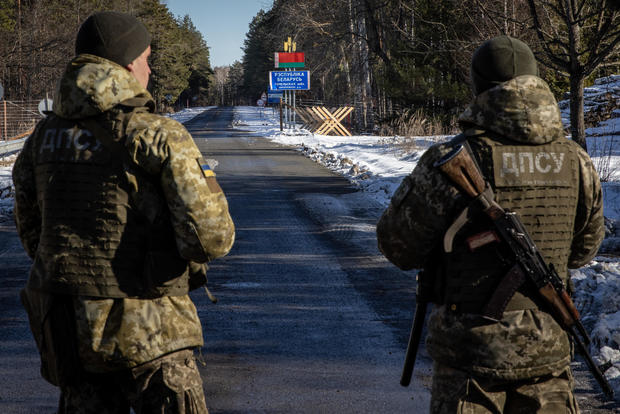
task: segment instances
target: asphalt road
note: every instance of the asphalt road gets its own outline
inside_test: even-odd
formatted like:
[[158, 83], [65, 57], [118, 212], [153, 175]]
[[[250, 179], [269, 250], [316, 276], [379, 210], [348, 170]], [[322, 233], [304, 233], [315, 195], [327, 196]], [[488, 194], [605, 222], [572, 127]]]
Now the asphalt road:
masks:
[[[209, 409], [212, 414], [295, 413], [427, 413], [430, 382], [430, 364], [423, 347], [410, 388], [403, 388], [398, 384], [413, 308], [414, 285], [413, 274], [399, 271], [382, 258], [376, 248], [373, 228], [381, 209], [362, 200], [345, 179], [330, 172], [294, 150], [230, 127], [232, 108], [218, 108], [204, 113], [186, 124], [206, 158], [216, 159], [218, 180], [227, 196], [237, 231], [237, 240], [229, 255], [212, 263], [208, 274], [210, 290], [219, 298], [218, 304], [211, 304], [202, 290], [191, 293], [204, 326], [205, 345], [201, 352], [205, 364], [200, 366]], [[38, 371], [38, 358], [18, 296], [19, 290], [25, 283], [30, 263], [20, 246], [11, 218], [0, 216], [0, 413], [54, 413], [58, 390], [41, 380]], [[604, 404], [580, 364], [576, 364], [577, 390], [584, 414], [614, 412], [615, 408]]]

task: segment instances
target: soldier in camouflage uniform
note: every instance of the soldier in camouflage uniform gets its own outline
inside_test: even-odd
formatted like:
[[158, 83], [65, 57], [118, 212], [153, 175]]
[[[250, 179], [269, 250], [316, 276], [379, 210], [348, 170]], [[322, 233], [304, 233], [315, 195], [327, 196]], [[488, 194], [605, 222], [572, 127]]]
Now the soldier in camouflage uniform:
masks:
[[379, 248], [388, 259], [402, 269], [425, 269], [423, 285], [430, 285], [434, 307], [428, 323], [427, 350], [435, 362], [431, 400], [431, 413], [577, 413], [578, 409], [573, 393], [573, 379], [570, 369], [571, 347], [567, 335], [539, 301], [530, 286], [522, 286], [510, 301], [500, 321], [480, 316], [482, 309], [512, 264], [502, 244], [491, 240], [475, 243], [492, 225], [483, 214], [472, 214], [468, 222], [455, 234], [449, 254], [444, 247], [444, 237], [452, 223], [469, 202], [433, 165], [457, 143], [467, 143], [502, 207], [517, 212], [547, 262], [552, 264], [570, 287], [568, 269], [583, 266], [593, 258], [604, 236], [601, 187], [598, 176], [587, 153], [577, 144], [565, 138], [558, 106], [546, 83], [539, 78], [535, 59], [528, 46], [516, 39], [502, 35], [486, 42], [474, 53], [471, 70], [475, 98], [459, 119], [464, 132], [447, 143], [434, 145], [422, 156], [412, 173], [404, 179], [377, 225]]
[[206, 283], [206, 262], [228, 253], [234, 241], [234, 228], [225, 196], [187, 130], [175, 120], [153, 114], [154, 100], [146, 89], [149, 77], [150, 36], [143, 24], [130, 15], [105, 11], [91, 16], [81, 26], [76, 42], [76, 57], [70, 61], [56, 91], [53, 112], [40, 122], [26, 142], [12, 170], [16, 192], [14, 212], [19, 236], [29, 256], [35, 261], [21, 298], [28, 312], [31, 327], [41, 355], [43, 377], [61, 388], [60, 413], [129, 413], [130, 407], [136, 412], [207, 413], [204, 394], [192, 349], [203, 346], [201, 323], [188, 292]]

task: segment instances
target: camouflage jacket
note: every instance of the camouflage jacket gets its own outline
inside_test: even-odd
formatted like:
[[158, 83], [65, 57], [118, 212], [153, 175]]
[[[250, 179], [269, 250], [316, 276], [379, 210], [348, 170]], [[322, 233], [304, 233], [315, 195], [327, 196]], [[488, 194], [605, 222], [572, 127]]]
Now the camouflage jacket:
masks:
[[[203, 169], [201, 154], [187, 130], [174, 120], [151, 113], [154, 106], [152, 97], [127, 70], [112, 62], [92, 55], [79, 55], [71, 61], [59, 83], [54, 102], [53, 115], [42, 121], [27, 141], [15, 164], [13, 175], [15, 186], [15, 217], [19, 235], [27, 253], [35, 260], [28, 284], [30, 289], [57, 294], [69, 294], [74, 296], [80, 356], [87, 369], [97, 371], [134, 366], [175, 350], [202, 344], [202, 330], [193, 303], [187, 294], [188, 286], [173, 291], [165, 288], [151, 290], [146, 297], [126, 292], [110, 277], [105, 278], [96, 272], [85, 272], [59, 278], [56, 269], [67, 269], [73, 262], [86, 267], [91, 259], [93, 268], [102, 265], [97, 261], [102, 257], [118, 257], [123, 245], [114, 241], [94, 239], [101, 231], [67, 234], [75, 223], [69, 221], [63, 224], [57, 213], [53, 229], [46, 228], [48, 221], [41, 219], [52, 214], [46, 210], [48, 197], [41, 188], [41, 159], [48, 149], [60, 148], [61, 144], [49, 143], [47, 122], [79, 125], [82, 120], [96, 119], [106, 131], [123, 131], [122, 136], [114, 137], [126, 151], [124, 178], [126, 197], [114, 207], [120, 217], [138, 217], [137, 222], [164, 221], [171, 230], [167, 242], [190, 267], [202, 274], [205, 267], [197, 264], [225, 255], [234, 243], [234, 226], [228, 211], [227, 201], [212, 172]], [[54, 251], [49, 241], [59, 233], [69, 246], [101, 245], [100, 251], [112, 250], [110, 254], [84, 257], [78, 262], [65, 261], [73, 252]], [[82, 150], [90, 145], [94, 152], [102, 147], [96, 138], [77, 138], [74, 133], [74, 146]], [[149, 238], [161, 239], [161, 234], [128, 234], [121, 232], [121, 239], [142, 239], [146, 246]], [[110, 213], [92, 208], [93, 223], [105, 222]], [[138, 286], [144, 275], [137, 271], [131, 286]], [[128, 121], [122, 126], [115, 125], [119, 119]], [[141, 268], [144, 259], [136, 259]], [[65, 136], [57, 133], [58, 141]], [[133, 116], [121, 116], [131, 111]]]
[[[604, 236], [601, 187], [597, 174], [588, 155], [575, 143], [565, 139], [557, 103], [544, 81], [534, 76], [521, 76], [486, 91], [478, 96], [459, 119], [471, 146], [502, 207], [518, 212], [521, 217], [528, 215], [523, 200], [540, 199], [543, 203], [533, 204], [535, 212], [523, 220], [536, 243], [549, 248], [542, 251], [547, 260], [555, 263], [564, 279], [568, 278], [566, 267], [574, 268], [584, 265], [593, 258]], [[500, 322], [493, 323], [474, 313], [452, 313], [441, 302], [443, 292], [440, 287], [438, 295], [440, 300], [429, 320], [428, 350], [434, 360], [481, 375], [507, 379], [528, 378], [562, 370], [568, 365], [570, 358], [568, 337], [549, 314], [538, 309], [507, 310]], [[469, 202], [439, 171], [433, 164], [451, 149], [451, 143], [434, 145], [425, 152], [411, 174], [404, 179], [377, 225], [379, 248], [388, 259], [402, 269], [438, 269], [436, 278], [443, 279], [438, 285], [445, 288], [445, 280], [453, 279], [458, 272], [448, 265], [451, 259], [442, 249], [444, 236], [448, 228]], [[537, 148], [559, 148], [571, 156], [566, 176], [562, 178], [564, 196], [571, 195], [570, 206], [558, 205], [555, 199], [545, 199], [545, 191], [558, 190], [554, 182], [546, 187], [536, 184], [505, 188], [499, 177], [511, 169], [503, 171], [497, 166], [493, 152], [506, 152], [506, 148], [536, 154]], [[570, 226], [567, 231], [556, 233], [552, 245], [546, 228], [554, 223], [551, 216], [561, 209], [563, 221], [552, 225]], [[540, 161], [544, 158], [532, 156], [533, 165]], [[476, 285], [469, 290], [474, 294], [479, 291]], [[524, 166], [517, 163], [510, 165], [517, 169]], [[526, 162], [524, 169], [528, 173], [527, 157], [523, 157]], [[479, 262], [481, 268], [487, 265]]]

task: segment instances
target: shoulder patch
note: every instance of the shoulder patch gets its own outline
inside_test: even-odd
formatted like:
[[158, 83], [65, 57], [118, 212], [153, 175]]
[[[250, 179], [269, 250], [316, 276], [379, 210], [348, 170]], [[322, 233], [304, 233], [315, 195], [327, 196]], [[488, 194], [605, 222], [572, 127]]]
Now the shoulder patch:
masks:
[[202, 172], [205, 177], [210, 177], [215, 176], [215, 174], [208, 164], [200, 164]]
[[209, 164], [201, 157], [196, 159], [196, 160], [205, 179], [208, 187], [211, 193], [219, 193], [223, 191], [215, 179], [216, 175]]

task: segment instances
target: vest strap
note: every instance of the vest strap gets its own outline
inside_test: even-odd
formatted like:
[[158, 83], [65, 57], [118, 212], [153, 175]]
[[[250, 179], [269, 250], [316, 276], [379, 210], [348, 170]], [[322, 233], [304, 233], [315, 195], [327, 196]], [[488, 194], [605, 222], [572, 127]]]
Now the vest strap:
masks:
[[[89, 130], [94, 133], [95, 137], [107, 148], [111, 151], [119, 155], [127, 165], [137, 166], [141, 171], [143, 169], [139, 166], [131, 159], [127, 150], [120, 142], [113, 139], [110, 132], [105, 128], [94, 118], [88, 118], [78, 121], [82, 124]], [[127, 117], [126, 122], [123, 122], [123, 133], [133, 113], [131, 112]]]

